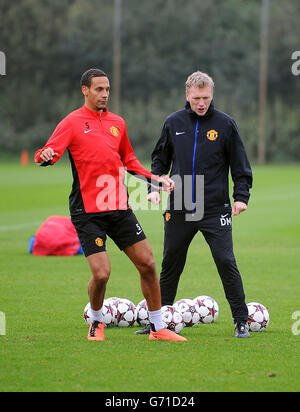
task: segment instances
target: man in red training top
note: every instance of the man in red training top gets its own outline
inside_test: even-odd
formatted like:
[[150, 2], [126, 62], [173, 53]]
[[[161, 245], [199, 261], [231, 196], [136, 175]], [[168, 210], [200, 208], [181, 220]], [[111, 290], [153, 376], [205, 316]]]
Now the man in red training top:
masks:
[[89, 340], [104, 341], [104, 326], [102, 308], [111, 268], [105, 245], [107, 235], [123, 250], [137, 268], [140, 274], [142, 291], [148, 305], [151, 327], [150, 340], [176, 340], [185, 341], [186, 339], [164, 328], [161, 316], [161, 299], [159, 283], [151, 248], [140, 225], [128, 204], [127, 190], [123, 183], [124, 169], [131, 173], [145, 178], [169, 192], [173, 190], [174, 182], [167, 177], [157, 177], [144, 168], [135, 156], [128, 139], [125, 121], [119, 116], [108, 111], [107, 106], [110, 90], [110, 83], [106, 74], [100, 69], [90, 69], [83, 74], [81, 80], [81, 88], [86, 103], [79, 109], [72, 112], [59, 123], [46, 145], [35, 153], [35, 162], [43, 166], [52, 165], [57, 162], [67, 148], [68, 149], [74, 180], [69, 200], [70, 214], [92, 273], [88, 288], [92, 319], [88, 335]]

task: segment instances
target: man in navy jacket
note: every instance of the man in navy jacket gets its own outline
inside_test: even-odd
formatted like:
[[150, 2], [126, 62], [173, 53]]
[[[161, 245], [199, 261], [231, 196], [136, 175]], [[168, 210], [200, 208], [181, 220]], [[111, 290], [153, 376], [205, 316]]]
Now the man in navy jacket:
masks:
[[[231, 216], [237, 215], [246, 210], [250, 194], [249, 190], [252, 185], [252, 172], [238, 128], [231, 117], [215, 108], [213, 102], [214, 81], [205, 73], [197, 71], [189, 76], [186, 83], [186, 104], [185, 108], [170, 115], [166, 120], [160, 137], [152, 154], [152, 173], [160, 176], [169, 174], [175, 182], [175, 189], [170, 196], [167, 209], [164, 216], [164, 254], [160, 279], [162, 305], [173, 305], [176, 296], [179, 280], [184, 268], [189, 245], [198, 231], [202, 233], [209, 246], [224, 287], [225, 294], [230, 306], [235, 325], [235, 337], [250, 337], [247, 326], [248, 314], [242, 280], [236, 262], [233, 250]], [[157, 205], [161, 201], [159, 191], [151, 188], [147, 199]], [[231, 208], [228, 177], [230, 169], [233, 182], [233, 195], [234, 203]], [[147, 328], [136, 333], [148, 333]]]

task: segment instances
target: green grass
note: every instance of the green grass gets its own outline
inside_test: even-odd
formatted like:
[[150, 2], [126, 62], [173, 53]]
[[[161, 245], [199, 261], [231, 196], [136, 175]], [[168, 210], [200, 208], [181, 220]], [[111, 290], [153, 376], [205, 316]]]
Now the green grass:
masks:
[[[203, 293], [213, 297], [219, 302], [220, 314], [216, 324], [185, 328], [181, 334], [189, 339], [187, 343], [149, 342], [146, 336], [137, 336], [133, 333], [138, 327], [106, 329], [106, 341], [102, 343], [86, 341], [87, 329], [81, 314], [87, 302], [87, 283], [90, 277], [88, 266], [83, 256], [69, 257], [35, 257], [27, 253], [29, 239], [48, 215], [68, 215], [68, 197], [72, 182], [70, 168], [63, 163], [51, 168], [25, 167], [1, 163], [0, 169], [0, 311], [6, 314], [6, 335], [0, 336], [0, 391], [98, 391], [102, 392], [269, 391], [300, 391], [299, 335], [292, 334], [292, 314], [300, 309], [299, 293], [300, 289], [300, 218], [300, 166], [275, 167], [254, 167], [254, 186], [248, 211], [233, 219], [235, 250], [238, 265], [243, 277], [247, 301], [259, 301], [269, 308], [271, 322], [264, 333], [252, 333], [250, 340], [240, 340], [233, 338], [233, 325], [229, 308], [207, 245], [200, 233], [192, 243], [177, 298], [192, 298]], [[127, 258], [109, 240], [108, 249], [112, 265], [112, 273], [106, 296], [126, 297], [137, 303], [142, 299], [137, 272]], [[137, 215], [153, 248], [158, 270], [162, 260], [163, 226], [161, 212], [147, 212], [137, 211]]]

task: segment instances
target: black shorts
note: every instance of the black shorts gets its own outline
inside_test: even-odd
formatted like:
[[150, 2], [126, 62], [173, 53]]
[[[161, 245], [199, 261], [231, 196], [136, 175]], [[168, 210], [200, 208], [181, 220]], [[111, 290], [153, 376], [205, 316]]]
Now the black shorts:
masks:
[[106, 240], [108, 235], [121, 250], [124, 250], [125, 248], [145, 239], [147, 239], [136, 217], [130, 208], [129, 210], [124, 210], [98, 213], [96, 214], [87, 214], [72, 216], [71, 217], [72, 222], [76, 229], [83, 250], [86, 257], [96, 253], [106, 251]]

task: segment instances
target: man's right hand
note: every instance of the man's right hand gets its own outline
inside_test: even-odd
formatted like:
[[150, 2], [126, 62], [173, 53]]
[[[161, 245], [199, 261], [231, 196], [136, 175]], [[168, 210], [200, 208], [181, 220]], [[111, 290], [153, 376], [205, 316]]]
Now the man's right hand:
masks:
[[151, 202], [156, 205], [158, 205], [161, 201], [160, 193], [155, 191], [150, 193], [147, 196], [147, 200]]
[[162, 184], [162, 190], [165, 191], [169, 194], [174, 190], [175, 184], [175, 183], [170, 177], [166, 176], [160, 176], [158, 181]]
[[47, 148], [41, 152], [40, 157], [41, 161], [46, 162], [53, 160], [54, 157], [58, 155], [59, 154], [55, 153], [53, 149], [49, 147]]

